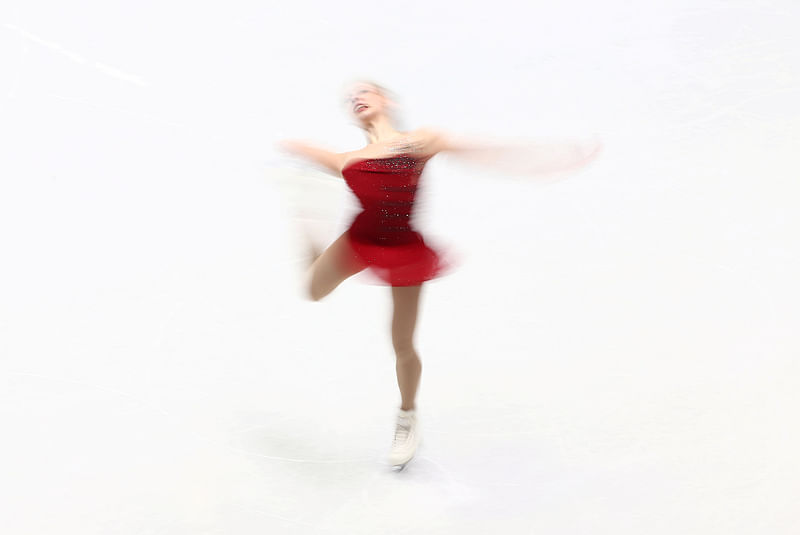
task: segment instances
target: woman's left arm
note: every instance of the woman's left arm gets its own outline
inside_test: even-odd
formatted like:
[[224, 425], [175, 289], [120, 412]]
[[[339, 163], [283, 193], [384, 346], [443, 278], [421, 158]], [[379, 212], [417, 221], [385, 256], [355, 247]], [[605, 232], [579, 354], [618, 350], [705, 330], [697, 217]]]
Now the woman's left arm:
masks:
[[447, 153], [472, 163], [491, 167], [494, 171], [504, 171], [514, 175], [537, 176], [547, 176], [580, 169], [595, 159], [601, 153], [602, 145], [599, 139], [558, 141], [502, 141], [454, 135], [440, 130], [426, 128], [416, 131], [424, 152], [430, 155], [441, 153]]

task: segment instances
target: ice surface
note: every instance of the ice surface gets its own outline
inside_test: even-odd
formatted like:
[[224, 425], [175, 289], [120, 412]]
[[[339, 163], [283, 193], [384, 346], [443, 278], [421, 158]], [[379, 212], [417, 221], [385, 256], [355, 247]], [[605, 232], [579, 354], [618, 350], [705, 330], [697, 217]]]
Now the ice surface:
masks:
[[[400, 4], [235, 2], [211, 7], [194, 3], [95, 3], [80, 10], [68, 3], [13, 2], [0, 8], [0, 529], [9, 534], [564, 534], [792, 534], [800, 532], [800, 430], [798, 423], [798, 174], [800, 43], [796, 30], [800, 9], [795, 1], [668, 1], [640, 4], [613, 2]], [[385, 465], [398, 398], [389, 334], [390, 292], [355, 278], [319, 304], [304, 301], [302, 232], [330, 241], [345, 225], [353, 204], [342, 184], [284, 159], [272, 147], [280, 138], [307, 138], [345, 151], [364, 141], [341, 113], [338, 89], [351, 76], [373, 77], [401, 95], [407, 123], [500, 137], [601, 135], [606, 145], [601, 160], [568, 180], [544, 186], [477, 170], [444, 156], [430, 163], [421, 200], [420, 226], [464, 257], [457, 272], [425, 287], [417, 340], [424, 368], [419, 400], [423, 439], [418, 458], [398, 474]]]

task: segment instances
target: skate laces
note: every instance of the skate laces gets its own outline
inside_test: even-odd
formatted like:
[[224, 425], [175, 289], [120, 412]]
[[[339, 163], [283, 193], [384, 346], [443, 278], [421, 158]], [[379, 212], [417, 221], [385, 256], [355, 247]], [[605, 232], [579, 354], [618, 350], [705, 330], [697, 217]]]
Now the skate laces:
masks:
[[395, 432], [394, 438], [393, 442], [396, 444], [403, 443], [407, 441], [411, 431], [412, 423], [411, 418], [403, 417], [398, 417]]

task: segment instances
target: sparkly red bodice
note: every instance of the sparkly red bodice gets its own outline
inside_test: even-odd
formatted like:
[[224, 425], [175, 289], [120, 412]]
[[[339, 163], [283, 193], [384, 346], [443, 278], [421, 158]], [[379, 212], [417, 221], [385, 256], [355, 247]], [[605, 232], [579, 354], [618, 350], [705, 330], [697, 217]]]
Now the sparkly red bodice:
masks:
[[410, 228], [416, 191], [420, 176], [425, 162], [406, 156], [388, 158], [360, 160], [350, 164], [343, 169], [342, 175], [362, 206], [362, 210], [350, 230], [358, 239], [385, 245], [397, 245], [417, 241], [418, 235]]
[[438, 254], [426, 245], [421, 235], [411, 227], [415, 196], [425, 161], [403, 155], [387, 158], [359, 160], [346, 166], [342, 171], [342, 175], [362, 206], [362, 212], [358, 214], [348, 230], [349, 241], [357, 260], [365, 267], [369, 267], [383, 280], [394, 286], [415, 285], [435, 277], [443, 268]]

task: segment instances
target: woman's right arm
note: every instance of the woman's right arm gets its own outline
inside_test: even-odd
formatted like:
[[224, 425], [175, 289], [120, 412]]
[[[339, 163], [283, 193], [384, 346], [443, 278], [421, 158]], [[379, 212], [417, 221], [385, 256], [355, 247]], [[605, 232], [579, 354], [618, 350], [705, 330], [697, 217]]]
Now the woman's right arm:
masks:
[[316, 147], [300, 141], [287, 140], [279, 143], [281, 149], [292, 154], [303, 158], [319, 165], [326, 171], [337, 176], [341, 176], [341, 172], [344, 162], [346, 153], [337, 153]]

